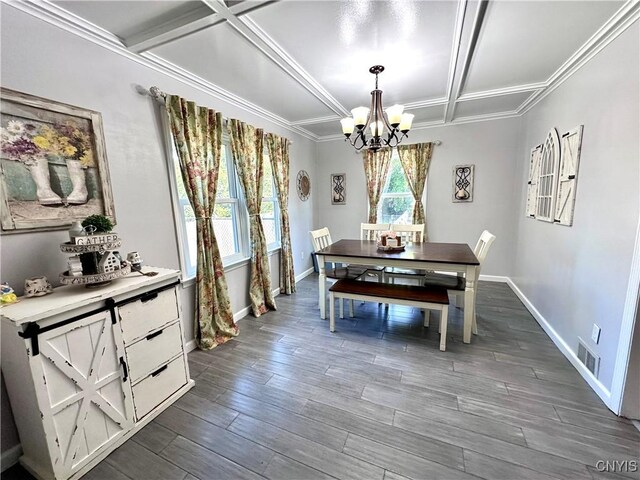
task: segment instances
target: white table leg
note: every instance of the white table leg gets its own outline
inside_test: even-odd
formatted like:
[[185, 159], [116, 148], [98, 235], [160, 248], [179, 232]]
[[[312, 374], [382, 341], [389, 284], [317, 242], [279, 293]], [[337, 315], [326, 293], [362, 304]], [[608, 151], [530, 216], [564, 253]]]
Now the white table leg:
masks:
[[344, 317], [344, 299], [339, 299], [339, 314], [341, 319], [345, 318]]
[[447, 324], [448, 322], [448, 306], [443, 304], [440, 314], [440, 348], [439, 346], [440, 351], [445, 351], [446, 349]]
[[[334, 293], [330, 291], [330, 332], [334, 332], [335, 330], [335, 302]], [[343, 299], [340, 298], [339, 300], [342, 306]]]
[[318, 254], [317, 259], [319, 270], [318, 288], [319, 292], [319, 300], [320, 316], [322, 319], [326, 319], [326, 301], [325, 297], [326, 293], [326, 275], [324, 257], [319, 255]]
[[466, 285], [464, 299], [464, 316], [463, 339], [463, 343], [470, 343], [474, 313], [475, 291], [476, 266], [470, 265], [467, 266], [466, 279]]
[[429, 327], [430, 321], [430, 315], [431, 311], [429, 309], [425, 308], [423, 311], [424, 319], [424, 324], [423, 322], [424, 327]]

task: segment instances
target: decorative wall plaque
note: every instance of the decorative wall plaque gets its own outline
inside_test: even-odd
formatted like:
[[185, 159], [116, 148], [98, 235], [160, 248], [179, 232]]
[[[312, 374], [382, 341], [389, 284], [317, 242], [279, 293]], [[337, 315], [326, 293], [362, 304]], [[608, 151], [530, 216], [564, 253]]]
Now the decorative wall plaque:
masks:
[[300, 170], [297, 175], [297, 190], [298, 196], [300, 200], [305, 201], [309, 198], [310, 194], [311, 184], [310, 179], [308, 173], [304, 170]]
[[452, 198], [453, 202], [471, 202], [473, 199], [474, 169], [474, 165], [456, 165], [453, 170], [453, 196]]

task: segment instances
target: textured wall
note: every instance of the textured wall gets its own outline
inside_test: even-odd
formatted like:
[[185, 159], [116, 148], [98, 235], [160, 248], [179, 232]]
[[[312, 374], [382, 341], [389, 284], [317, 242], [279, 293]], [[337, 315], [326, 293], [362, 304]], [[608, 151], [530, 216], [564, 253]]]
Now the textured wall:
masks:
[[[573, 227], [567, 227], [524, 218], [526, 191], [522, 189], [518, 198], [519, 207], [517, 213], [518, 237], [513, 280], [570, 347], [577, 352], [577, 337], [584, 339], [602, 359], [599, 380], [610, 390], [611, 384], [639, 214], [639, 197], [640, 151], [638, 135], [639, 129], [639, 30], [637, 22], [524, 116], [523, 128], [524, 136], [518, 157], [519, 169], [518, 186], [526, 186], [530, 149], [542, 142], [551, 128], [556, 127], [560, 135], [578, 125], [584, 125]], [[602, 329], [599, 346], [590, 340], [592, 323], [597, 323]]]

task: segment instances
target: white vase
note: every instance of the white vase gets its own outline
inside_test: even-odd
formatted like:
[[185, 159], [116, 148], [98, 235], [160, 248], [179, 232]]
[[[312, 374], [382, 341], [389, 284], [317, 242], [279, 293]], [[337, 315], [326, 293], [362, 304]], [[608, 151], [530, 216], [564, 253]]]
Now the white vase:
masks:
[[72, 192], [67, 196], [67, 204], [83, 204], [87, 202], [88, 198], [88, 192], [86, 186], [86, 176], [80, 160], [68, 159], [66, 161], [71, 182], [72, 182], [73, 188]]
[[75, 238], [79, 236], [85, 235], [85, 232], [83, 227], [80, 221], [74, 221], [71, 226], [69, 230], [69, 234], [70, 240], [73, 244]]
[[45, 159], [36, 159], [33, 165], [29, 165], [28, 168], [31, 174], [33, 180], [36, 185], [36, 194], [38, 202], [42, 205], [54, 205], [63, 203], [61, 197], [54, 192], [51, 188], [50, 181], [50, 175], [48, 161]]

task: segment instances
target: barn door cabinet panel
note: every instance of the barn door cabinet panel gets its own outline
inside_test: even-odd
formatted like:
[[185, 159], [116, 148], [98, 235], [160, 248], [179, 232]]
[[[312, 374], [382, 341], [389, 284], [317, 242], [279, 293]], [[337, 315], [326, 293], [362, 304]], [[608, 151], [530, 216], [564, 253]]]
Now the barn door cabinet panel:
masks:
[[2, 325], [2, 369], [24, 452], [20, 460], [24, 467], [39, 479], [74, 479], [79, 478], [192, 387], [184, 348], [178, 290], [178, 271], [154, 269], [160, 273], [155, 277], [131, 276], [95, 291], [76, 286], [57, 287], [52, 295], [25, 299], [0, 310]]

